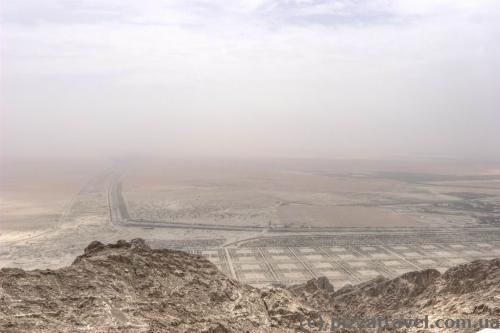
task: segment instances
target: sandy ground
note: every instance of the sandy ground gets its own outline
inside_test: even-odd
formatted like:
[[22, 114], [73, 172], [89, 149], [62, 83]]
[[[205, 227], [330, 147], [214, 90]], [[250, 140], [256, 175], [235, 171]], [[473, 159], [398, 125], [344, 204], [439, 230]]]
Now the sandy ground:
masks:
[[[377, 170], [371, 163], [364, 169], [354, 163], [355, 167], [350, 168], [348, 163], [342, 162], [337, 165], [330, 165], [325, 162], [316, 164], [300, 163], [296, 161], [285, 163], [245, 163], [241, 161], [226, 163], [219, 161], [200, 163], [175, 161], [171, 163], [137, 164], [127, 170], [122, 177], [124, 196], [128, 204], [130, 214], [132, 218], [153, 221], [217, 223], [234, 225], [331, 227], [360, 226], [388, 227], [401, 226], [419, 226], [420, 222], [411, 216], [404, 216], [390, 208], [367, 207], [388, 203], [413, 202], [438, 202], [444, 200], [456, 200], [456, 198], [426, 185], [412, 184], [395, 179], [382, 178], [376, 175]], [[356, 173], [347, 172], [354, 169]]]
[[1, 161], [0, 166], [0, 242], [28, 238], [44, 232], [51, 228], [55, 227], [75, 196], [85, 184], [91, 175], [102, 168], [102, 163], [85, 163], [81, 161], [62, 161], [18, 160], [9, 162]]
[[279, 214], [281, 222], [289, 226], [300, 225], [322, 227], [382, 227], [419, 226], [418, 221], [410, 217], [398, 214], [391, 210], [374, 207], [346, 206], [318, 206], [293, 204], [291, 205], [283, 206], [279, 208]]
[[[454, 211], [446, 206], [434, 207], [437, 203], [459, 201], [464, 194], [488, 194], [481, 201], [500, 204], [500, 192], [494, 187], [468, 186], [470, 182], [413, 183], [380, 177], [376, 165], [363, 166], [352, 162], [333, 163], [304, 161], [253, 163], [246, 161], [162, 161], [143, 163], [129, 163], [115, 169], [120, 174], [125, 198], [133, 216], [152, 220], [264, 226], [262, 231], [242, 232], [213, 230], [125, 227], [110, 223], [107, 196], [110, 180], [109, 165], [87, 166], [80, 164], [56, 168], [52, 164], [33, 168], [32, 164], [21, 165], [7, 172], [2, 168], [2, 186], [0, 190], [0, 266], [11, 266], [27, 268], [57, 267], [68, 264], [93, 240], [108, 242], [139, 237], [183, 244], [189, 247], [212, 241], [227, 244], [250, 238], [273, 235], [265, 228], [278, 226], [345, 227], [393, 227], [434, 226], [450, 228], [478, 224], [472, 213]], [[409, 170], [395, 164], [395, 171]], [[390, 164], [384, 163], [382, 170], [389, 170]], [[443, 167], [439, 165], [438, 172], [442, 173]]]

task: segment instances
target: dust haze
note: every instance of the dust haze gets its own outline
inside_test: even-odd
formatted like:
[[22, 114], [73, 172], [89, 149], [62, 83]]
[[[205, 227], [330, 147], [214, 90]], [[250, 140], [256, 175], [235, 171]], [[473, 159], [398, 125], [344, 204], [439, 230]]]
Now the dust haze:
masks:
[[180, 249], [207, 257], [230, 277], [257, 286], [303, 282], [313, 277], [327, 276], [336, 287], [367, 281], [378, 275], [392, 278], [415, 269], [435, 268], [441, 271], [463, 262], [500, 256], [500, 70], [500, 3], [495, 0], [366, 0], [298, 1], [272, 0], [216, 1], [48, 0], [3, 0], [1, 4], [0, 227], [0, 267], [42, 268], [67, 266], [92, 241], [110, 242], [141, 237], [152, 247]]
[[134, 154], [169, 157], [229, 157], [330, 158], [445, 157], [499, 160], [500, 106], [498, 91], [500, 85], [499, 6], [497, 1], [325, 1], [287, 1], [265, 0], [237, 1], [231, 4], [221, 1], [149, 1], [139, 4], [132, 1], [64, 1], [4, 0], [1, 6], [2, 97], [1, 148], [3, 158], [38, 158], [113, 157]]

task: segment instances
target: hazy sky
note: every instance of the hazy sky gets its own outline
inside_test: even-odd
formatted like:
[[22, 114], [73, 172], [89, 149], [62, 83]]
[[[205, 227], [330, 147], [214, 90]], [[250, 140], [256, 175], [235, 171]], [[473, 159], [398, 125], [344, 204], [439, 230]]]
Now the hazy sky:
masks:
[[240, 1], [202, 0], [186, 1], [152, 0], [1, 0], [1, 148], [3, 156], [103, 156], [133, 153], [171, 155], [309, 157], [366, 157], [412, 155], [463, 156], [475, 158], [500, 158], [500, 0], [244, 0]]

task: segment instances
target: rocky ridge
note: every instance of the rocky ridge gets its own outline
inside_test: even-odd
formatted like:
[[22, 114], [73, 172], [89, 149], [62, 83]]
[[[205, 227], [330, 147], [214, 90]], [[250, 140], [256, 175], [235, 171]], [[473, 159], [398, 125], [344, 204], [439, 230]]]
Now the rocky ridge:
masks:
[[328, 319], [333, 317], [358, 319], [380, 316], [395, 318], [409, 318], [427, 314], [437, 318], [500, 318], [500, 259], [477, 261], [452, 268], [443, 274], [433, 269], [407, 273], [395, 279], [378, 278], [355, 286], [347, 286], [337, 290], [323, 277], [286, 288], [275, 287], [261, 290], [228, 278], [204, 257], [171, 250], [152, 249], [140, 238], [129, 242], [123, 241], [107, 245], [93, 241], [70, 266], [55, 270], [38, 270], [28, 271], [12, 268], [0, 269], [0, 331], [21, 332], [125, 331], [136, 332], [279, 332], [298, 330], [318, 330], [307, 323], [322, 323], [322, 330], [330, 329]]

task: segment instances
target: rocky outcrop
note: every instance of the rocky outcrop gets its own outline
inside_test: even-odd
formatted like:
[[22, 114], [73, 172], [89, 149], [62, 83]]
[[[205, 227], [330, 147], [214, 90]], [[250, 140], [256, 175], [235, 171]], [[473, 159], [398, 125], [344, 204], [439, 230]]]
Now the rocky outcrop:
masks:
[[[500, 259], [478, 261], [455, 267], [442, 274], [434, 269], [407, 273], [395, 279], [378, 278], [355, 286], [347, 286], [337, 290], [323, 277], [311, 280], [304, 284], [291, 286], [286, 289], [277, 287], [261, 290], [240, 283], [227, 277], [205, 258], [178, 251], [150, 249], [140, 238], [129, 242], [123, 241], [107, 245], [93, 241], [71, 266], [55, 270], [41, 270], [27, 271], [11, 268], [0, 269], [0, 331], [23, 332], [39, 331], [50, 332], [78, 331], [197, 332], [283, 332], [296, 329], [309, 330], [308, 322], [319, 323], [332, 317], [357, 319], [383, 316], [393, 318], [408, 318], [427, 315], [443, 318], [500, 318]], [[329, 326], [327, 321], [322, 328]]]
[[334, 303], [334, 287], [327, 278], [323, 276], [318, 278], [312, 279], [304, 284], [293, 285], [286, 288], [291, 291], [300, 301], [311, 306], [316, 309], [321, 309], [321, 311], [331, 311]]
[[287, 327], [291, 324], [288, 319], [307, 318], [315, 313], [311, 308], [296, 301], [287, 290], [272, 291], [262, 294], [260, 290], [228, 278], [205, 258], [178, 251], [150, 249], [142, 240], [137, 239], [130, 242], [120, 241], [116, 244], [104, 245], [98, 242], [92, 242], [71, 266], [56, 270], [41, 270], [27, 271], [5, 268], [0, 271], [0, 329], [16, 332], [34, 330], [61, 331], [93, 329], [98, 330], [124, 329], [142, 331], [155, 330], [173, 332], [244, 332], [262, 328]]
[[333, 294], [333, 308], [335, 313], [343, 316], [358, 317], [368, 317], [382, 314], [393, 317], [403, 317], [416, 314], [427, 314], [437, 317], [461, 318], [482, 315], [487, 318], [498, 318], [500, 314], [500, 259], [493, 260], [480, 260], [451, 268], [442, 275], [436, 270], [427, 270], [407, 273], [395, 279], [378, 278], [356, 286], [348, 286], [339, 290]]
[[[350, 319], [354, 322], [381, 317], [389, 319], [407, 319], [428, 317], [430, 323], [438, 319], [469, 320], [472, 326], [458, 329], [442, 329], [438, 331], [463, 332], [477, 332], [481, 320], [490, 320], [489, 327], [500, 328], [500, 259], [480, 260], [454, 267], [442, 274], [432, 269], [406, 273], [394, 279], [379, 277], [364, 283], [354, 286], [348, 285], [334, 292], [327, 293], [328, 301], [323, 297], [304, 297], [304, 292], [297, 294], [301, 302], [317, 308], [328, 309], [327, 318], [335, 318]], [[428, 331], [412, 327], [397, 330], [399, 331], [424, 332]], [[307, 285], [311, 285], [312, 280], [301, 287], [307, 290]], [[294, 285], [291, 290], [301, 290]], [[354, 332], [363, 331], [353, 328]], [[428, 333], [436, 330], [429, 329]]]

